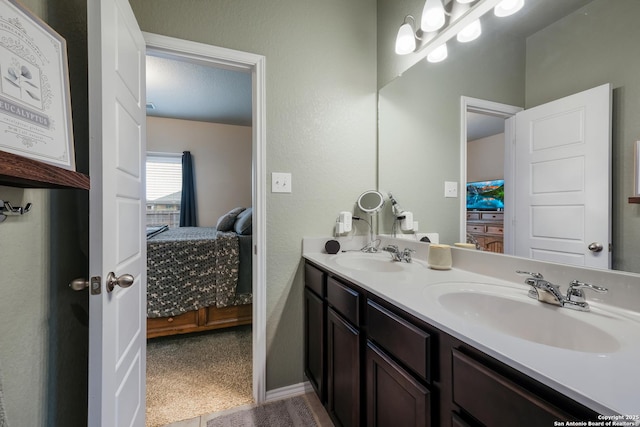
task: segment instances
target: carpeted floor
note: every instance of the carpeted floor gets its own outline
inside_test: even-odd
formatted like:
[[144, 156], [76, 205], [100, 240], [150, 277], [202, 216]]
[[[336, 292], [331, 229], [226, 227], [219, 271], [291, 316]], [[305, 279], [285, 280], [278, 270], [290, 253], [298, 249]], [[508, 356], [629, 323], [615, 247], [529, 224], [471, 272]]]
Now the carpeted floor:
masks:
[[147, 427], [159, 427], [176, 421], [188, 419], [252, 403], [252, 377], [251, 326], [242, 326], [228, 329], [184, 336], [160, 338], [149, 340], [147, 346]]

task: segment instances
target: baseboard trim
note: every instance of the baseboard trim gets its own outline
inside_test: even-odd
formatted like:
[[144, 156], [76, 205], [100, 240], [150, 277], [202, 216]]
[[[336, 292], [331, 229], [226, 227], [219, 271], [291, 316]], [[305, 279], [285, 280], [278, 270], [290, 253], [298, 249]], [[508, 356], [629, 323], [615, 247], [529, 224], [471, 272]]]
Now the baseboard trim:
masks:
[[313, 388], [309, 381], [305, 381], [300, 383], [272, 390], [266, 391], [266, 398], [265, 402], [275, 401], [288, 398], [314, 391]]

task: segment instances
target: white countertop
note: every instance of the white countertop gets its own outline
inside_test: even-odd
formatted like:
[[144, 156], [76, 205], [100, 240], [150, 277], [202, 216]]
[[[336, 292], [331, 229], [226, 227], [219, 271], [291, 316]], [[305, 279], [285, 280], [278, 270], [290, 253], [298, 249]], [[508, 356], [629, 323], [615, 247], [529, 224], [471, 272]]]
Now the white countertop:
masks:
[[[411, 314], [560, 392], [603, 415], [640, 415], [640, 313], [612, 306], [587, 298], [591, 306], [591, 312], [581, 312], [553, 306], [527, 298], [532, 305], [540, 304], [540, 314], [544, 316], [545, 310], [564, 310], [566, 315], [593, 325], [599, 325], [609, 331], [615, 330], [615, 337], [620, 344], [618, 349], [612, 352], [586, 352], [570, 350], [518, 338], [477, 322], [470, 321], [442, 306], [430, 292], [447, 282], [459, 282], [488, 283], [504, 290], [505, 294], [526, 295], [528, 288], [523, 282], [512, 282], [458, 268], [442, 271], [429, 269], [425, 262], [417, 260], [401, 273], [375, 273], [347, 268], [336, 263], [336, 258], [344, 254], [331, 255], [324, 253], [317, 244], [305, 243], [303, 253], [304, 258], [382, 298]], [[544, 333], [554, 334], [553, 327]], [[427, 259], [419, 253], [421, 259]]]

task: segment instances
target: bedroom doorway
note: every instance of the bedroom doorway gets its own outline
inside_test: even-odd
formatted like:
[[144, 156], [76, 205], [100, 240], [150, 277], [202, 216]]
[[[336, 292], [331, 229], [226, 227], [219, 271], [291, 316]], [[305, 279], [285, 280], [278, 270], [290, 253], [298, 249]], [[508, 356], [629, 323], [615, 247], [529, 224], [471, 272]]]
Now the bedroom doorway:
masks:
[[[514, 115], [523, 108], [486, 100], [462, 96], [461, 100], [460, 175], [461, 185], [465, 188], [488, 184], [494, 186], [502, 184], [504, 205], [497, 209], [490, 207], [483, 210], [477, 210], [471, 206], [465, 192], [465, 196], [460, 198], [460, 237], [461, 241], [473, 241], [484, 250], [508, 254], [512, 254], [513, 246], [511, 216], [513, 211], [512, 203], [514, 199], [511, 186], [504, 184], [512, 182], [515, 171], [513, 167], [513, 151], [511, 142], [514, 138]], [[475, 228], [481, 228], [481, 233], [474, 232]]]
[[[266, 332], [265, 265], [265, 185], [263, 172], [265, 167], [264, 90], [264, 57], [248, 53], [153, 34], [145, 33], [144, 37], [147, 44], [147, 55], [159, 60], [169, 60], [195, 67], [208, 67], [219, 71], [224, 74], [249, 78], [250, 114], [248, 122], [226, 123], [232, 126], [248, 127], [250, 141], [248, 175], [245, 180], [248, 188], [247, 202], [227, 201], [235, 206], [251, 207], [253, 211], [252, 231], [248, 248], [250, 264], [250, 286], [253, 304], [250, 309], [253, 324], [246, 326], [237, 326], [212, 332], [192, 334], [194, 338], [188, 347], [181, 345], [179, 339], [168, 339], [176, 342], [176, 351], [186, 350], [197, 363], [207, 359], [213, 363], [222, 365], [227, 363], [222, 359], [198, 357], [201, 351], [198, 346], [207, 345], [208, 335], [216, 335], [217, 342], [225, 343], [236, 351], [238, 346], [245, 346], [249, 340], [250, 353], [248, 356], [251, 369], [249, 380], [250, 396], [251, 402], [262, 403], [265, 399]], [[211, 205], [207, 208], [199, 209], [200, 216], [209, 215], [205, 226], [215, 227], [219, 215]], [[156, 107], [154, 99], [147, 97], [147, 109]], [[206, 390], [193, 389], [191, 395], [206, 393]], [[195, 127], [200, 126], [202, 118], [194, 117]], [[167, 375], [175, 375], [175, 370], [168, 366]], [[225, 87], [233, 86], [237, 83], [226, 81]], [[180, 103], [175, 97], [170, 100], [176, 104]], [[173, 77], [184, 80], [185, 75]], [[166, 75], [159, 78], [173, 78]], [[205, 414], [193, 414], [197, 416]]]

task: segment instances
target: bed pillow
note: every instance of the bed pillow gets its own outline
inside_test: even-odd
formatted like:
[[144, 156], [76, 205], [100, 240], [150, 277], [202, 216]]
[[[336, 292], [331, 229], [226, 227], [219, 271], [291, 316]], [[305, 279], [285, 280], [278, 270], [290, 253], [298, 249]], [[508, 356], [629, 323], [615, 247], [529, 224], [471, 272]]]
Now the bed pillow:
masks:
[[237, 207], [222, 216], [218, 219], [216, 227], [218, 231], [230, 231], [233, 229], [235, 221], [238, 215], [246, 209], [243, 207]]
[[240, 213], [235, 220], [234, 229], [235, 232], [240, 235], [252, 235], [252, 208], [248, 208]]

